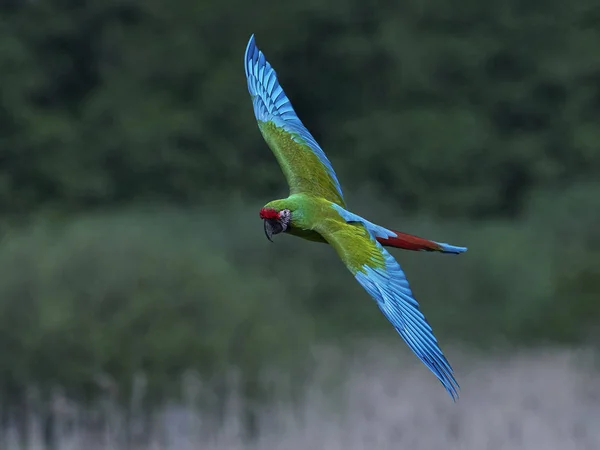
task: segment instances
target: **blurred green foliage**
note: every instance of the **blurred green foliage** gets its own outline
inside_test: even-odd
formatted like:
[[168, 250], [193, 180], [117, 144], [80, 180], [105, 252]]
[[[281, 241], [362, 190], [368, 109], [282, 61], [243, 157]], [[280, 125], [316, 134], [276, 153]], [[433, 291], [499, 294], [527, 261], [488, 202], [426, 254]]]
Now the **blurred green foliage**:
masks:
[[[1, 348], [0, 379], [24, 390], [29, 386], [65, 386], [70, 397], [89, 398], [102, 391], [102, 376], [119, 387], [121, 400], [129, 401], [131, 382], [140, 371], [147, 376], [149, 402], [177, 394], [178, 387], [171, 383], [188, 369], [194, 369], [207, 379], [218, 380], [235, 366], [254, 381], [270, 363], [300, 371], [312, 344], [324, 340], [342, 343], [363, 335], [376, 333], [398, 341], [398, 353], [408, 352], [367, 294], [356, 283], [330, 247], [284, 236], [271, 245], [265, 240], [254, 208], [234, 203], [241, 220], [231, 221], [227, 212], [214, 209], [197, 212], [168, 209], [147, 209], [58, 221], [34, 220], [31, 225], [7, 234], [0, 245], [0, 341]], [[413, 289], [438, 336], [446, 343], [458, 338], [484, 345], [506, 342], [519, 345], [550, 340], [572, 343], [587, 341], [600, 321], [597, 294], [600, 290], [600, 254], [599, 209], [593, 207], [600, 193], [600, 185], [591, 185], [532, 200], [531, 214], [515, 222], [483, 222], [451, 221], [441, 224], [422, 218], [405, 219], [388, 212], [375, 203], [358, 209], [385, 225], [402, 224], [402, 229], [437, 239], [469, 244], [469, 253], [458, 256], [394, 252], [406, 270]], [[556, 212], [558, 207], [563, 211], [579, 211], [577, 217]]]
[[[427, 0], [376, 2], [341, 0], [295, 2], [186, 0], [47, 0], [33, 2], [6, 0], [0, 4], [0, 204], [2, 235], [0, 248], [0, 422], [4, 423], [3, 405], [21, 405], [29, 387], [63, 386], [69, 396], [90, 401], [110, 383], [117, 385], [123, 402], [128, 402], [132, 379], [142, 371], [148, 378], [148, 402], [178, 394], [171, 381], [192, 368], [216, 385], [232, 367], [242, 368], [248, 396], [255, 395], [263, 367], [275, 362], [301, 375], [312, 342], [340, 340], [378, 332], [400, 341], [380, 312], [327, 246], [282, 237], [274, 247], [265, 241], [256, 210], [270, 199], [287, 195], [283, 176], [257, 129], [243, 73], [242, 55], [251, 32], [276, 70], [300, 117], [325, 149], [338, 174], [350, 208], [376, 222], [430, 238], [470, 247], [463, 256], [396, 253], [430, 322], [444, 343], [455, 337], [485, 346], [503, 341], [521, 345], [549, 340], [572, 343], [597, 336], [600, 319], [600, 187], [597, 183], [600, 171], [600, 10], [595, 1], [521, 0], [498, 2]], [[167, 203], [170, 207], [141, 207]]]
[[275, 67], [299, 115], [329, 154], [345, 189], [367, 186], [408, 210], [472, 216], [518, 215], [529, 191], [596, 177], [600, 169], [600, 51], [600, 11], [593, 0], [547, 1], [462, 2], [460, 9], [445, 0], [364, 3], [358, 0], [301, 2], [177, 0], [89, 0], [85, 2], [50, 0], [38, 2], [4, 1], [0, 7], [0, 208], [6, 212], [23, 212], [42, 205], [77, 208], [93, 205], [111, 205], [141, 199], [161, 199], [179, 203], [196, 202], [240, 192], [268, 195], [283, 187], [281, 176], [256, 127], [243, 73], [242, 55], [251, 32]]

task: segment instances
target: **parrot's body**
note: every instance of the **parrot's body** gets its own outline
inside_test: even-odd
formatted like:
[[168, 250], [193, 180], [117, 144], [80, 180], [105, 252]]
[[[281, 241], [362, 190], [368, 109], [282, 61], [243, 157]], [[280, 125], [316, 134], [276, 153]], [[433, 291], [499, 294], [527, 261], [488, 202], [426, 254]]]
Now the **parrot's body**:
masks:
[[418, 251], [431, 251], [459, 254], [468, 249], [424, 239], [378, 226], [347, 210], [339, 182], [329, 160], [315, 140], [299, 119], [278, 81], [275, 72], [255, 44], [254, 36], [251, 36], [246, 49], [244, 61], [248, 86], [260, 131], [274, 154], [290, 186], [290, 197], [269, 202], [260, 211], [260, 216], [264, 221], [265, 233], [270, 241], [273, 234], [285, 232], [308, 240], [330, 244], [356, 279], [375, 300], [383, 313], [417, 356], [439, 379], [453, 399], [457, 398], [459, 388], [450, 365], [439, 347], [429, 324], [421, 312], [402, 270], [396, 260], [383, 247], [387, 246]]

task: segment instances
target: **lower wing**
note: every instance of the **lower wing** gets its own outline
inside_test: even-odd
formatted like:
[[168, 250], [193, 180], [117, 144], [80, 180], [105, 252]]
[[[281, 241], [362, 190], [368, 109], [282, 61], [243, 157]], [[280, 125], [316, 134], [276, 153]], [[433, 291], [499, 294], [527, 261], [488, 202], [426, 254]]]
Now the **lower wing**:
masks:
[[454, 400], [458, 397], [459, 386], [454, 377], [453, 370], [439, 347], [431, 327], [420, 310], [419, 305], [414, 297], [404, 273], [397, 261], [389, 254], [369, 231], [361, 223], [343, 223], [331, 220], [316, 230], [334, 247], [345, 264], [365, 290], [372, 296], [385, 316], [389, 320], [406, 343], [417, 356], [437, 377]]

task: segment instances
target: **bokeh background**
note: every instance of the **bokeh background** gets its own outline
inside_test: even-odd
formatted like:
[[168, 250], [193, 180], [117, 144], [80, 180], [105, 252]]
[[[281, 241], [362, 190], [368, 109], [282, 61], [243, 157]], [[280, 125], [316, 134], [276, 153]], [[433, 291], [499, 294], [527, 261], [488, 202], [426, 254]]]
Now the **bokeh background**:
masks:
[[[597, 353], [600, 331], [600, 5], [596, 0], [406, 1], [308, 0], [300, 2], [189, 0], [2, 0], [0, 8], [0, 449], [363, 449], [600, 449], [600, 374]], [[284, 179], [256, 126], [243, 72], [243, 52], [251, 33], [274, 67], [295, 109], [330, 157], [352, 210], [381, 225], [470, 248], [467, 254], [456, 256], [393, 251], [407, 273], [413, 289], [455, 369], [463, 390], [456, 405], [408, 349], [329, 247], [284, 236], [271, 245], [264, 237], [258, 210], [267, 201], [288, 195]]]

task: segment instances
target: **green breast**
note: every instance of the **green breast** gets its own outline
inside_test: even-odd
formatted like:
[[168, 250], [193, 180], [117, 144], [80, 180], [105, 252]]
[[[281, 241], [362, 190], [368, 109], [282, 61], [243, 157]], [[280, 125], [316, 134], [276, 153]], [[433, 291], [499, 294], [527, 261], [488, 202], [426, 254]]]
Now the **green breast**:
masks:
[[292, 227], [286, 231], [287, 233], [307, 240], [316, 242], [327, 243], [327, 241], [318, 233], [312, 230], [306, 230]]

